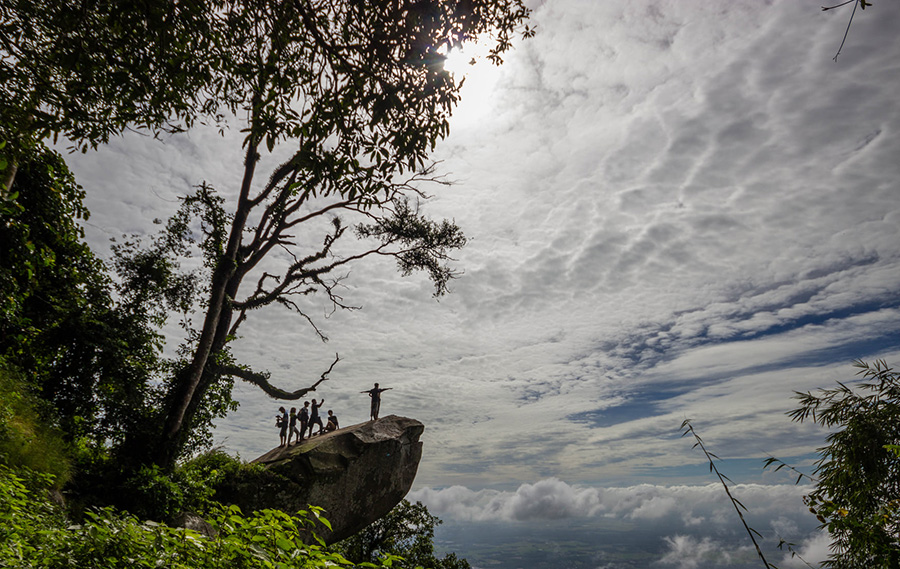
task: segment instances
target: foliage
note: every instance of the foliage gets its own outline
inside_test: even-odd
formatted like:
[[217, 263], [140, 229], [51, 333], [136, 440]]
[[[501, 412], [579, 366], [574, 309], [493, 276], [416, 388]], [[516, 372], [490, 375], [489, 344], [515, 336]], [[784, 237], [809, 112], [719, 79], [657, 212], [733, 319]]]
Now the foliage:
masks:
[[35, 558], [41, 554], [42, 543], [50, 528], [61, 528], [64, 524], [64, 517], [58, 507], [47, 499], [46, 490], [52, 483], [50, 475], [40, 475], [25, 467], [13, 468], [0, 464], [0, 566], [7, 567], [12, 566], [29, 567], [22, 561], [27, 558]]
[[178, 465], [173, 474], [173, 479], [180, 489], [185, 497], [183, 510], [205, 515], [209, 513], [220, 503], [216, 501], [216, 489], [226, 480], [235, 480], [247, 474], [258, 472], [265, 469], [262, 465], [247, 463], [243, 461], [238, 457], [232, 457], [220, 449], [214, 448]]
[[[900, 434], [900, 374], [880, 360], [872, 364], [861, 361], [854, 362], [864, 380], [852, 387], [838, 382], [838, 387], [820, 390], [817, 394], [796, 392], [800, 405], [788, 414], [796, 422], [810, 420], [824, 427], [837, 429], [826, 437], [827, 445], [820, 448], [813, 475], [803, 473], [774, 457], [765, 460], [765, 467], [775, 466], [775, 471], [787, 468], [797, 473], [797, 484], [806, 477], [814, 486], [803, 500], [831, 536], [830, 555], [822, 565], [834, 569], [891, 569], [900, 566]], [[731, 495], [725, 478], [714, 465], [715, 456], [707, 451], [687, 419], [682, 426], [685, 435], [692, 434], [709, 460], [711, 471], [717, 473], [752, 540], [758, 533], [745, 523], [741, 510], [747, 509]], [[786, 547], [796, 557], [793, 545], [782, 540], [778, 547]], [[772, 567], [765, 559], [757, 545], [757, 551], [765, 566]]]
[[[417, 123], [416, 114], [433, 112], [411, 83], [400, 80], [405, 68], [420, 70], [438, 61], [437, 49], [485, 32], [490, 27], [498, 28], [494, 59], [509, 47], [509, 32], [525, 13], [518, 0], [447, 2], [365, 2], [339, 3], [310, 0], [299, 2], [251, 2], [240, 0], [143, 1], [113, 0], [108, 2], [33, 0], [7, 0], [0, 4], [0, 108], [0, 140], [10, 141], [12, 161], [20, 159], [18, 150], [51, 134], [61, 133], [83, 150], [103, 143], [126, 128], [176, 131], [191, 127], [197, 119], [222, 122], [224, 115], [251, 109], [262, 119], [252, 126], [253, 139], [265, 133], [269, 150], [287, 130], [323, 124], [327, 130], [341, 114], [348, 130], [357, 115], [366, 122], [368, 112], [357, 113], [357, 102], [376, 111], [373, 122], [395, 123], [400, 116]], [[317, 72], [326, 61], [350, 80], [336, 82], [337, 77]], [[335, 96], [315, 96], [324, 89]], [[301, 101], [305, 108], [298, 112], [294, 102]], [[433, 135], [426, 129], [420, 132], [427, 138]], [[388, 145], [392, 132], [385, 132]]]
[[195, 0], [182, 2], [113, 0], [108, 2], [33, 0], [6, 0], [0, 6], [0, 98], [4, 103], [0, 108], [0, 137], [18, 148], [27, 140], [36, 140], [61, 132], [82, 149], [104, 142], [127, 127], [178, 129], [178, 121], [188, 126], [199, 116], [212, 116], [220, 100], [227, 99], [227, 94], [216, 89], [214, 76], [226, 48], [218, 23], [221, 9], [232, 2]]
[[58, 486], [62, 486], [70, 476], [70, 460], [65, 443], [60, 433], [40, 419], [39, 409], [44, 403], [29, 393], [20, 375], [12, 370], [4, 367], [0, 358], [0, 463], [9, 466], [23, 468], [53, 476]]
[[[70, 525], [57, 507], [48, 501], [39, 490], [29, 488], [19, 472], [0, 466], [0, 566], [18, 569], [60, 569], [74, 567], [106, 569], [144, 567], [163, 567], [175, 569], [222, 568], [251, 569], [303, 569], [315, 567], [353, 567], [351, 563], [338, 554], [326, 550], [314, 531], [318, 523], [328, 525], [320, 510], [313, 508], [293, 516], [269, 509], [244, 516], [236, 506], [218, 508], [209, 519], [212, 535], [150, 522], [141, 522], [130, 514], [119, 513], [110, 508], [88, 511], [82, 524]], [[383, 566], [389, 566], [393, 559], [388, 557]], [[383, 565], [366, 564], [374, 569]]]
[[357, 534], [342, 541], [331, 547], [356, 564], [368, 562], [375, 563], [394, 555], [403, 559], [396, 562], [399, 567], [405, 568], [424, 567], [430, 569], [470, 569], [469, 563], [451, 553], [442, 558], [436, 557], [434, 553], [434, 528], [442, 523], [440, 519], [430, 514], [425, 506], [420, 501], [413, 504], [404, 499], [387, 515], [373, 523]]
[[815, 467], [815, 488], [806, 498], [808, 505], [832, 536], [832, 551], [825, 565], [837, 569], [865, 568], [886, 569], [900, 566], [900, 459], [892, 450], [900, 441], [900, 374], [887, 366], [883, 360], [870, 364], [858, 360], [855, 364], [864, 380], [852, 387], [839, 382], [836, 388], [824, 389], [817, 393], [796, 393], [801, 405], [789, 414], [797, 422], [808, 420], [828, 428], [839, 428], [826, 437], [827, 446], [818, 449], [819, 457]]
[[41, 148], [28, 164], [22, 164], [23, 175], [27, 177], [28, 194], [15, 202], [7, 202], [9, 207], [2, 212], [1, 238], [4, 246], [0, 253], [0, 288], [3, 292], [0, 298], [0, 339], [6, 340], [13, 332], [10, 328], [14, 320], [26, 320], [17, 324], [27, 334], [27, 315], [23, 314], [22, 305], [31, 298], [44, 292], [38, 289], [44, 273], [58, 280], [77, 280], [81, 273], [90, 272], [92, 260], [86, 246], [79, 242], [83, 234], [77, 220], [86, 220], [89, 214], [83, 204], [84, 192], [75, 182], [61, 158], [51, 151]]
[[141, 519], [148, 519], [171, 522], [184, 512], [190, 512], [202, 515], [212, 514], [221, 505], [216, 499], [216, 490], [223, 481], [240, 479], [246, 474], [263, 469], [261, 465], [245, 463], [238, 458], [232, 457], [219, 449], [212, 449], [180, 464], [170, 473], [163, 472], [158, 465], [144, 465], [123, 484], [127, 498], [113, 503]]
[[59, 426], [72, 441], [87, 438], [97, 445], [118, 445], [128, 437], [137, 437], [152, 424], [156, 395], [150, 380], [160, 363], [161, 338], [153, 328], [151, 298], [119, 307], [113, 300], [114, 287], [105, 266], [84, 243], [79, 220], [86, 220], [89, 214], [83, 204], [84, 191], [77, 185], [59, 154], [42, 147], [19, 165], [16, 208], [0, 216], [0, 291], [0, 355], [23, 373], [29, 390], [52, 406], [40, 409], [42, 423], [49, 427]]
[[76, 516], [91, 508], [108, 506], [127, 511], [138, 518], [173, 523], [185, 512], [206, 516], [221, 505], [217, 493], [223, 482], [239, 480], [260, 470], [263, 466], [247, 463], [216, 448], [180, 463], [172, 470], [167, 471], [154, 464], [134, 465], [130, 468], [123, 468], [119, 459], [109, 452], [98, 452], [95, 446], [75, 452], [77, 475], [66, 488], [68, 510]]

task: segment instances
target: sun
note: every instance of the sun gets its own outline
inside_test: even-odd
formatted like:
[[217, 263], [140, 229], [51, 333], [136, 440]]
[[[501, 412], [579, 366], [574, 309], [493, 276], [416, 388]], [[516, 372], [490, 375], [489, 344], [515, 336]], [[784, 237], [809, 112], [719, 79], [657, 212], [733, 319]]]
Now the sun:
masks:
[[454, 122], [459, 121], [466, 122], [477, 119], [488, 113], [493, 107], [500, 75], [500, 68], [489, 61], [490, 46], [479, 42], [466, 44], [451, 49], [445, 54], [444, 69], [450, 73], [457, 81], [464, 81], [460, 94], [461, 99], [454, 113]]

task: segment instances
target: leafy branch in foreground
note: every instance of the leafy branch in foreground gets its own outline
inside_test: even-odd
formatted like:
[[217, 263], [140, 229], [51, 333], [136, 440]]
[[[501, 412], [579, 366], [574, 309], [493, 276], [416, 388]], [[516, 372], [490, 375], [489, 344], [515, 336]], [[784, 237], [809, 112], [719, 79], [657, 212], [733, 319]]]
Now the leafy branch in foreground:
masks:
[[799, 484], [803, 478], [807, 478], [810, 482], [815, 483], [819, 481], [816, 478], [800, 471], [782, 460], [775, 457], [768, 457], [764, 462], [764, 469], [769, 468], [772, 464], [777, 464], [773, 471], [777, 472], [782, 469], [786, 468], [794, 472], [797, 476], [795, 484]]
[[[882, 359], [871, 364], [858, 360], [854, 362], [864, 380], [854, 385], [839, 382], [837, 387], [819, 390], [816, 394], [796, 392], [795, 398], [802, 404], [787, 414], [796, 422], [810, 420], [823, 427], [837, 429], [826, 437], [827, 445], [816, 450], [819, 455], [812, 475], [805, 474], [773, 456], [765, 460], [765, 468], [776, 465], [775, 472], [786, 467], [798, 475], [797, 484], [805, 478], [813, 484], [813, 490], [803, 498], [805, 503], [831, 537], [830, 555], [821, 565], [830, 569], [894, 569], [900, 566], [900, 372], [895, 371]], [[682, 423], [683, 435], [693, 435], [710, 464], [710, 470], [716, 473], [756, 545], [753, 534], [761, 535], [747, 526], [741, 511], [747, 509], [730, 494], [725, 475], [720, 474], [713, 461], [719, 458], [707, 451], [688, 419]], [[778, 548], [786, 546], [793, 556], [798, 556], [790, 544], [781, 539]], [[767, 567], [774, 567], [758, 553]], [[801, 558], [808, 567], [813, 566]]]
[[881, 360], [871, 364], [859, 360], [853, 363], [865, 381], [852, 386], [839, 382], [837, 387], [821, 390], [817, 393], [795, 393], [801, 405], [788, 414], [796, 423], [808, 420], [827, 428], [837, 428], [826, 439], [827, 445], [818, 450], [819, 458], [815, 465], [816, 487], [804, 500], [832, 537], [831, 554], [824, 564], [833, 569], [850, 569], [860, 567], [890, 569], [900, 566], [900, 460], [893, 450], [900, 442], [900, 374]]
[[709, 464], [710, 471], [716, 475], [722, 484], [728, 497], [735, 509], [755, 548], [759, 557], [767, 568], [778, 569], [767, 561], [757, 541], [755, 536], [763, 537], [760, 533], [748, 525], [742, 513], [748, 509], [738, 499], [733, 496], [728, 485], [729, 482], [734, 483], [730, 479], [719, 471], [714, 461], [722, 459], [707, 450], [701, 438], [694, 429], [689, 419], [685, 419], [680, 427], [683, 430], [682, 437], [690, 435], [696, 440], [692, 448], [700, 448], [706, 457]]

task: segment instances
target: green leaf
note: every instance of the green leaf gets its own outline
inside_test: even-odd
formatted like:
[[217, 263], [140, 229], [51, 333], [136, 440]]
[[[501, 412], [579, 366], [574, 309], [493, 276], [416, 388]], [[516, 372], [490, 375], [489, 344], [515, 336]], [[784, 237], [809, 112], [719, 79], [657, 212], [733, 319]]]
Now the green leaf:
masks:
[[277, 547], [285, 551], [290, 551], [296, 549], [295, 544], [291, 541], [283, 537], [278, 537], [275, 542]]

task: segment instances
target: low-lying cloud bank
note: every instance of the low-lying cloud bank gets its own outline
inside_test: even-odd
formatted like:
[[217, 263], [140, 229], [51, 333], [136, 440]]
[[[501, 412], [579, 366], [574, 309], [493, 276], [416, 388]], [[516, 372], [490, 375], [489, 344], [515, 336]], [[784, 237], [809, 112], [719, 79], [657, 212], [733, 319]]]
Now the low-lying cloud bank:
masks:
[[[643, 484], [629, 487], [607, 488], [573, 485], [556, 478], [548, 478], [532, 484], [522, 484], [516, 491], [474, 490], [459, 485], [440, 489], [425, 488], [409, 493], [408, 499], [424, 503], [431, 512], [451, 524], [523, 528], [550, 521], [555, 529], [594, 525], [599, 520], [611, 523], [620, 522], [623, 527], [639, 527], [648, 542], [655, 542], [660, 566], [687, 569], [709, 565], [743, 567], [757, 556], [732, 504], [719, 483], [700, 486], [666, 486]], [[828, 538], [817, 529], [818, 523], [803, 504], [802, 496], [811, 489], [807, 486], [786, 485], [737, 484], [730, 487], [731, 493], [747, 507], [744, 515], [749, 525], [763, 535], [760, 541], [769, 561], [786, 568], [805, 566], [787, 551], [778, 550], [777, 545], [781, 539], [794, 544], [793, 549], [811, 564], [820, 561], [827, 555]]]
[[[532, 484], [522, 484], [516, 491], [474, 490], [458, 485], [442, 489], [425, 488], [410, 493], [408, 499], [422, 501], [436, 515], [462, 521], [524, 521], [602, 516], [631, 520], [663, 520], [676, 516], [689, 526], [712, 521], [720, 521], [722, 517], [733, 515], [733, 508], [720, 484], [698, 486], [663, 486], [646, 484], [621, 488], [606, 488], [572, 485], [556, 478], [548, 478]], [[751, 511], [751, 515], [765, 516], [778, 513], [805, 511], [801, 496], [810, 489], [806, 486], [742, 484], [733, 486], [732, 491]]]

